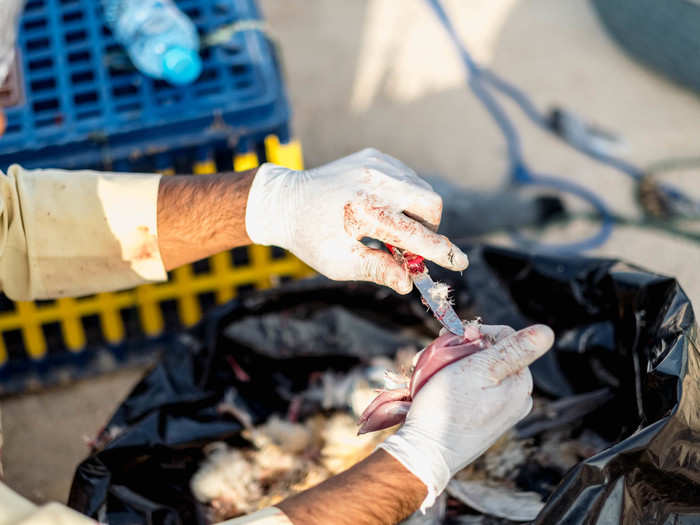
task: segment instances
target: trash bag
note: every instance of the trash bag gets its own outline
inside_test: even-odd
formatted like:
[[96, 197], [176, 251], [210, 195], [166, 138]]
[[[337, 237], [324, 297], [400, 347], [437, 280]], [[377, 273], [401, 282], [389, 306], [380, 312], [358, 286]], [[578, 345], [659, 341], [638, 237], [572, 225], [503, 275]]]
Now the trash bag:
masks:
[[[553, 399], [572, 397], [588, 426], [612, 445], [575, 466], [560, 480], [534, 522], [539, 523], [688, 523], [700, 521], [700, 356], [692, 307], [676, 281], [615, 260], [537, 256], [494, 247], [467, 247], [471, 267], [462, 275], [431, 267], [432, 278], [450, 283], [461, 317], [479, 316], [488, 324], [507, 324], [519, 329], [531, 323], [547, 323], [557, 335], [554, 349], [531, 366], [537, 390]], [[390, 356], [406, 345], [421, 345], [440, 329], [415, 295], [399, 296], [387, 289], [368, 284], [338, 283], [318, 278], [239, 298], [216, 310], [191, 331], [173, 337], [159, 364], [135, 387], [97, 438], [94, 452], [76, 468], [68, 505], [102, 522], [112, 524], [206, 524], [206, 511], [190, 492], [189, 481], [203, 458], [202, 446], [213, 441], [225, 441], [231, 446], [246, 446], [241, 419], [258, 425], [274, 414], [286, 414], [294, 395], [305, 390], [314, 374], [326, 370], [346, 371], [378, 355]], [[235, 403], [237, 418], [219, 413], [216, 407], [225, 399]], [[537, 420], [519, 429], [526, 433], [545, 422]], [[561, 399], [557, 405], [565, 415], [573, 405]]]

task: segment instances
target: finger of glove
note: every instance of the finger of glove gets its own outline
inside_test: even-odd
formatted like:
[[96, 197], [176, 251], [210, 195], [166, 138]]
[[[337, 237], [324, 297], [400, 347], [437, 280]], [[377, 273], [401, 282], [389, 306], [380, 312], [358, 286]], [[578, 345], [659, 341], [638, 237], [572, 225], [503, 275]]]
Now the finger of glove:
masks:
[[344, 165], [348, 166], [353, 165], [360, 166], [364, 164], [373, 157], [382, 155], [382, 153], [373, 148], [367, 148], [357, 151], [339, 159], [334, 160], [324, 165], [325, 166], [339, 166]]
[[433, 231], [437, 231], [441, 222], [443, 207], [443, 202], [441, 196], [435, 192], [414, 186], [411, 186], [404, 189], [396, 191], [401, 191], [398, 204], [398, 208], [407, 216], [423, 224]]
[[432, 231], [417, 221], [401, 213], [395, 212], [389, 206], [381, 207], [365, 202], [358, 202], [346, 207], [345, 220], [346, 230], [356, 239], [364, 237], [370, 237], [395, 246], [419, 255], [446, 268], [457, 271], [465, 269], [468, 265], [468, 258], [460, 249], [450, 242], [447, 238]]
[[517, 422], [518, 422], [522, 420], [529, 415], [532, 410], [534, 402], [532, 396], [528, 396], [525, 401], [523, 407], [517, 420]]
[[528, 396], [531, 396], [533, 389], [533, 379], [530, 371], [528, 367], [524, 367], [512, 376], [518, 384], [522, 390], [522, 391], [526, 392]]
[[394, 168], [401, 179], [410, 184], [421, 188], [426, 191], [433, 192], [433, 188], [428, 181], [419, 177], [415, 171], [404, 164], [404, 163], [390, 155], [384, 155], [385, 161]]
[[[493, 344], [517, 332], [512, 327], [505, 325], [488, 325], [475, 323], [471, 323], [463, 321], [465, 328], [471, 326], [476, 326], [480, 333], [489, 339], [492, 345]], [[451, 333], [446, 327], [442, 327], [439, 332], [439, 336], [442, 336], [447, 333]]]
[[486, 336], [494, 343], [498, 342], [505, 338], [511, 336], [517, 332], [511, 327], [506, 325], [485, 325], [481, 324], [483, 325], [479, 325], [479, 330], [482, 334]]
[[433, 190], [431, 186], [413, 172], [400, 172], [392, 166], [377, 161], [379, 165], [369, 166], [373, 168], [371, 184], [375, 187], [373, 191], [377, 197], [425, 225], [434, 231], [438, 229], [442, 217], [443, 204], [441, 196]]
[[395, 169], [388, 161], [381, 160], [385, 155], [381, 152], [373, 148], [366, 148], [338, 159], [336, 159], [321, 166], [307, 171], [314, 171], [319, 169], [327, 171], [341, 170], [347, 172], [359, 169], [372, 170], [380, 173], [389, 169], [393, 172]]
[[512, 424], [520, 420], [530, 411], [532, 404], [532, 400], [531, 396], [533, 387], [533, 382], [531, 374], [528, 368], [524, 368], [519, 371], [503, 379], [497, 388], [483, 390], [486, 394], [485, 400], [491, 398], [491, 403], [494, 404], [496, 399], [491, 396], [497, 396], [497, 398], [506, 400], [503, 410], [509, 414], [504, 414]]
[[506, 378], [515, 374], [529, 365], [551, 348], [554, 340], [554, 334], [548, 326], [542, 325], [533, 325], [504, 338], [485, 350], [467, 358], [472, 360], [471, 364], [475, 369], [479, 369], [482, 375], [494, 384], [498, 384]]
[[432, 189], [429, 183], [418, 176], [415, 171], [396, 158], [380, 151], [374, 148], [366, 148], [358, 152], [349, 156], [341, 160], [358, 161], [365, 167], [375, 169], [380, 172], [384, 172], [386, 175], [396, 179], [408, 179], [413, 181], [418, 185], [428, 189]]
[[390, 166], [379, 164], [364, 165], [365, 175], [355, 186], [357, 191], [352, 203], [356, 207], [370, 207], [374, 209], [386, 208], [392, 209], [396, 212], [404, 212], [410, 217], [427, 226], [434, 231], [438, 229], [441, 219], [443, 207], [442, 198], [429, 187], [424, 187], [416, 182], [409, 180], [403, 177], [393, 177], [387, 173], [394, 170]]
[[514, 424], [521, 420], [529, 414], [533, 405], [532, 393], [533, 387], [533, 382], [531, 374], [528, 368], [524, 368], [515, 374], [503, 380], [499, 388], [506, 387], [507, 396], [510, 401], [508, 405], [511, 413], [510, 422]]
[[353, 273], [356, 280], [364, 280], [387, 286], [393, 289], [400, 294], [407, 294], [412, 290], [413, 284], [409, 274], [402, 266], [398, 264], [390, 254], [384, 251], [370, 248], [358, 242], [353, 248]]

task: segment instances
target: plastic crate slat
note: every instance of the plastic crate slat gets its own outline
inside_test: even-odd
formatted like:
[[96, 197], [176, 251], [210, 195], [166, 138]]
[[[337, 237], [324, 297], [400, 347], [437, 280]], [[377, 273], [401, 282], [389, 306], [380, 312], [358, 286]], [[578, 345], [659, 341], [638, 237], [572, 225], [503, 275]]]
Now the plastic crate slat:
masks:
[[29, 34], [30, 38], [26, 39], [25, 50], [28, 55], [36, 54], [42, 51], [50, 50], [51, 46], [51, 41], [49, 37], [43, 36], [33, 37]]
[[76, 22], [76, 25], [84, 19], [84, 13], [78, 9], [74, 11], [65, 12], [62, 14], [62, 18], [63, 24], [67, 27], [72, 27], [69, 25]]
[[25, 5], [25, 13], [32, 13], [39, 12], [45, 9], [46, 2], [43, 0], [28, 0]]
[[33, 90], [33, 85], [50, 80], [56, 85], [56, 77], [54, 73], [49, 69], [42, 69], [41, 72], [34, 74], [31, 83], [29, 84], [30, 90]]
[[49, 53], [45, 56], [32, 57], [28, 62], [27, 67], [32, 70], [34, 75], [40, 75], [43, 70], [49, 69], [53, 68], [54, 63], [53, 58]]
[[[61, 115], [57, 117], [56, 122], [60, 122], [65, 129], [72, 129], [74, 121], [71, 106], [73, 103], [69, 79], [69, 74], [66, 57], [65, 48], [63, 44], [63, 40], [59, 38], [54, 38], [54, 43], [57, 51], [56, 56], [56, 64], [58, 91], [60, 102]], [[61, 31], [62, 26], [60, 14], [57, 10], [49, 10], [48, 16], [49, 26], [54, 35], [59, 35]]]
[[34, 33], [38, 33], [45, 32], [47, 24], [46, 18], [42, 17], [35, 17], [34, 19], [26, 20], [22, 23], [20, 30], [24, 33], [24, 35], [31, 38]]

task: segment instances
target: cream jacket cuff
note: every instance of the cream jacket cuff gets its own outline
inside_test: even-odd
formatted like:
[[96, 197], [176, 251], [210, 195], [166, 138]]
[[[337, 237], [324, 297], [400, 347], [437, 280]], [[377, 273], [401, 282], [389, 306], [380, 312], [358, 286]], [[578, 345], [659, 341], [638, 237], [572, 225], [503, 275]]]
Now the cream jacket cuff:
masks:
[[38, 507], [12, 491], [0, 482], [0, 525], [94, 525], [98, 523], [58, 503], [51, 503]]
[[0, 174], [0, 284], [7, 295], [14, 300], [24, 300], [83, 295], [132, 287], [147, 282], [166, 280], [166, 274], [159, 251], [157, 233], [157, 200], [160, 175], [119, 174], [93, 171], [27, 170], [13, 164], [5, 177]]
[[[0, 482], [0, 525], [93, 525], [97, 522], [59, 503], [51, 503], [38, 507], [4, 485]], [[268, 507], [256, 513], [219, 523], [218, 525], [292, 525], [292, 523], [281, 510], [274, 507]]]
[[287, 516], [280, 510], [275, 507], [268, 507], [252, 514], [233, 519], [218, 523], [217, 525], [293, 525]]

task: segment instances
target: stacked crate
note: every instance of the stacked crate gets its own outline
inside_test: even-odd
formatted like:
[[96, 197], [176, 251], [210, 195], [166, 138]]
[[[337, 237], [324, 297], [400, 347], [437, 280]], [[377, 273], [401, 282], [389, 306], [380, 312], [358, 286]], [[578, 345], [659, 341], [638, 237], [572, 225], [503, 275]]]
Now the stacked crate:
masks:
[[[302, 166], [301, 146], [289, 135], [290, 112], [273, 46], [264, 31], [259, 10], [253, 0], [178, 0], [178, 5], [196, 24], [204, 43], [215, 31], [228, 37], [202, 49], [203, 72], [195, 84], [179, 87], [146, 77], [134, 69], [104, 23], [97, 0], [28, 0], [19, 26], [18, 59], [6, 90], [13, 94], [0, 99], [7, 117], [6, 133], [0, 138], [0, 170], [16, 162], [27, 168], [55, 168], [193, 174], [248, 170], [267, 160], [299, 170]], [[284, 279], [302, 277], [312, 273], [299, 260], [279, 250], [255, 246], [220, 254], [173, 271], [168, 282], [116, 293], [104, 293], [89, 297], [30, 302], [0, 301], [0, 393], [15, 392], [111, 368], [150, 354], [170, 333], [196, 323], [205, 311], [236, 296], [243, 289], [269, 287]]]

